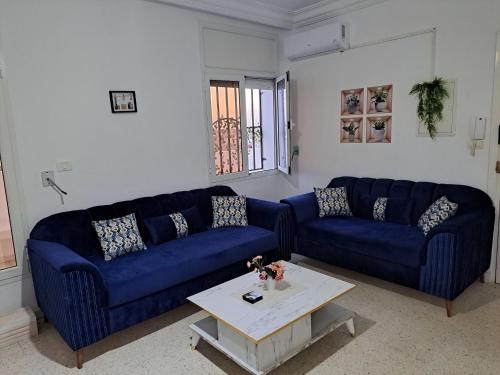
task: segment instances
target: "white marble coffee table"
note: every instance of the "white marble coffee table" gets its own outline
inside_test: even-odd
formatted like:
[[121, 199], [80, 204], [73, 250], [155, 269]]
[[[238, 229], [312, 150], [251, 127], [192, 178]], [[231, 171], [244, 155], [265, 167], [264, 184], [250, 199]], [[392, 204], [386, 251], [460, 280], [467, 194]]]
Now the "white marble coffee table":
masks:
[[[355, 285], [284, 261], [286, 269], [285, 280], [276, 283], [276, 290], [266, 290], [255, 272], [249, 273], [189, 297], [189, 300], [207, 312], [210, 316], [190, 325], [193, 334], [191, 343], [193, 351], [201, 338], [233, 360], [239, 365], [251, 373], [260, 375], [267, 373], [341, 325], [345, 323], [350, 333], [354, 335], [354, 313], [331, 302], [336, 298], [351, 290]], [[262, 293], [264, 299], [254, 304], [250, 304], [242, 299], [242, 295], [253, 290]]]

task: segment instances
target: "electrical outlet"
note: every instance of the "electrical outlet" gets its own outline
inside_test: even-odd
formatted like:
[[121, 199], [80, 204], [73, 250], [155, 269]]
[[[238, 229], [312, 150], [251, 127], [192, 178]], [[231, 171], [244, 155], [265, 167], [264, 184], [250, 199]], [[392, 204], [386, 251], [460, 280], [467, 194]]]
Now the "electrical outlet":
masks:
[[42, 171], [41, 173], [42, 185], [43, 187], [47, 187], [51, 186], [48, 180], [49, 179], [53, 180], [51, 181], [55, 181], [54, 178], [54, 171], [52, 170], [48, 170], [50, 171]]

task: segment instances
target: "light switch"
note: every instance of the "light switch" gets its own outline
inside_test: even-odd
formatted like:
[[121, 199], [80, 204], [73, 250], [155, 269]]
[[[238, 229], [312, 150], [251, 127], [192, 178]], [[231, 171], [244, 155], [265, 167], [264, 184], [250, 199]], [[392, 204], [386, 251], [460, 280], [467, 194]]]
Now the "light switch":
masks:
[[72, 169], [72, 162], [70, 161], [58, 161], [60, 162], [56, 162], [56, 171], [58, 172], [71, 171]]

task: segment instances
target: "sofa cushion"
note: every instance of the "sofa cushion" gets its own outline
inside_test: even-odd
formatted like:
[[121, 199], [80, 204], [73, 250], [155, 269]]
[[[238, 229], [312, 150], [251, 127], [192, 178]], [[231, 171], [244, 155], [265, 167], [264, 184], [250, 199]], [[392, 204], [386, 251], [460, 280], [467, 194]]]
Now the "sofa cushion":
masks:
[[328, 188], [314, 188], [314, 191], [319, 209], [319, 217], [336, 216], [352, 216], [352, 214], [348, 200], [347, 193], [347, 188], [344, 186], [340, 187]]
[[[360, 218], [372, 220], [372, 219], [406, 225], [410, 225], [411, 221], [411, 212], [413, 205], [413, 200], [408, 198], [394, 198], [365, 196], [358, 199], [356, 214]], [[378, 199], [379, 205], [375, 206]], [[382, 209], [384, 211], [377, 212]], [[374, 216], [378, 215], [378, 219]]]
[[418, 226], [423, 232], [426, 236], [432, 229], [440, 224], [444, 221], [453, 216], [457, 212], [459, 205], [455, 203], [448, 200], [446, 196], [443, 196], [432, 203], [430, 207], [423, 213], [418, 222]]
[[157, 246], [150, 245], [147, 252], [133, 253], [116, 259], [112, 262], [105, 262], [100, 256], [94, 256], [89, 258], [100, 270], [108, 290], [109, 306], [116, 306], [151, 294], [225, 267], [238, 262], [243, 262], [258, 254], [278, 248], [278, 236], [273, 232], [252, 225], [245, 227], [232, 227], [212, 229], [180, 239], [167, 242]]
[[192, 207], [175, 214], [165, 215], [148, 218], [144, 220], [144, 224], [147, 230], [152, 243], [156, 245], [178, 238], [177, 228], [173, 220], [172, 215], [179, 214], [184, 218], [187, 224], [187, 231], [186, 235], [197, 233], [207, 229], [204, 226], [204, 221], [197, 207]]
[[306, 240], [327, 244], [330, 243], [347, 251], [352, 251], [376, 258], [411, 267], [417, 267], [421, 265], [423, 247], [425, 240], [423, 233], [418, 228], [399, 224], [369, 220], [351, 217], [331, 217], [316, 219], [304, 224], [299, 227], [299, 236]]
[[131, 252], [141, 251], [147, 249], [140, 235], [135, 216], [134, 214], [129, 214], [129, 215], [112, 219], [95, 221], [92, 222], [100, 242], [104, 255], [104, 260], [109, 261]]
[[224, 227], [243, 226], [247, 226], [248, 222], [246, 208], [246, 196], [212, 196], [213, 216], [212, 228]]

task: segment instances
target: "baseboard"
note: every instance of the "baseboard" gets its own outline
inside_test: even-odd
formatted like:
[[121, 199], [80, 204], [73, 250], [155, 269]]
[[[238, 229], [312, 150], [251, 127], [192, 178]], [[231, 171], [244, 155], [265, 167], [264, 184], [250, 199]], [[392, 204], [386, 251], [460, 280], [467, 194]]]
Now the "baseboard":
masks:
[[32, 336], [38, 335], [38, 330], [37, 321], [34, 312], [29, 308], [21, 308], [7, 315], [0, 316], [0, 348], [13, 344], [26, 339]]

